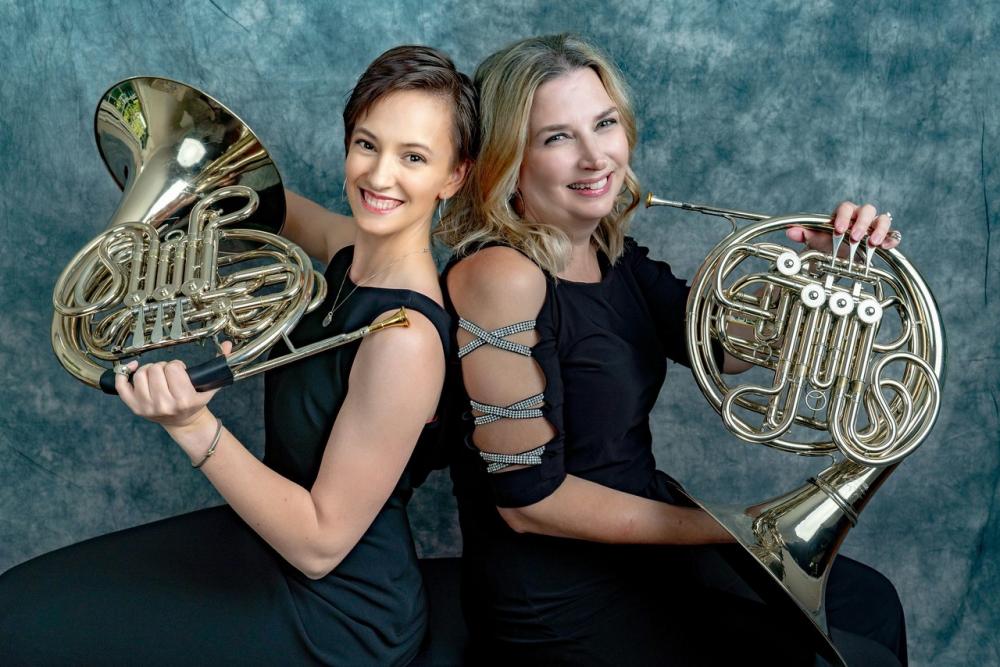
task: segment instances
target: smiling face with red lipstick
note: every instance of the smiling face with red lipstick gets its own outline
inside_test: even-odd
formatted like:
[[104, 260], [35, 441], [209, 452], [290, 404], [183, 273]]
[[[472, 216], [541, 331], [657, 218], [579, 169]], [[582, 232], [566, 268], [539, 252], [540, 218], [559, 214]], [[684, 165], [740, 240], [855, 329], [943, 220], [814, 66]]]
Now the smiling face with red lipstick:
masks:
[[438, 200], [450, 198], [460, 186], [465, 167], [458, 162], [453, 139], [453, 112], [447, 100], [441, 96], [418, 90], [403, 90], [386, 95], [376, 101], [359, 120], [352, 132], [345, 165], [346, 189], [350, 205], [359, 230], [377, 236], [412, 233], [426, 239]]
[[525, 217], [558, 227], [572, 238], [589, 238], [601, 219], [610, 213], [622, 188], [629, 159], [628, 141], [617, 107], [594, 70], [585, 67], [572, 70], [539, 86], [532, 102], [527, 143], [518, 178], [519, 190]]

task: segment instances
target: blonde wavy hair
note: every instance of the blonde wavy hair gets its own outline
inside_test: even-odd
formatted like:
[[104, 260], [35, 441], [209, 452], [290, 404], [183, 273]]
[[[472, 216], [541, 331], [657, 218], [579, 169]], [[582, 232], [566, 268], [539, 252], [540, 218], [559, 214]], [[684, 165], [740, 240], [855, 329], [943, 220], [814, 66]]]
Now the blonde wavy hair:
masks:
[[[479, 94], [481, 143], [479, 155], [463, 188], [450, 204], [435, 235], [459, 255], [464, 255], [487, 242], [499, 242], [519, 249], [554, 277], [565, 268], [571, 249], [568, 236], [556, 227], [522, 217], [514, 205], [518, 184], [518, 176], [528, 139], [530, 112], [536, 90], [543, 84], [575, 69], [589, 67], [597, 74], [618, 110], [631, 153], [636, 143], [637, 131], [628, 88], [620, 71], [600, 50], [577, 36], [561, 34], [523, 39], [488, 57], [475, 71], [475, 84]], [[617, 197], [612, 211], [601, 220], [591, 240], [613, 263], [621, 256], [628, 220], [640, 200], [640, 187], [634, 172], [627, 168], [623, 190]]]

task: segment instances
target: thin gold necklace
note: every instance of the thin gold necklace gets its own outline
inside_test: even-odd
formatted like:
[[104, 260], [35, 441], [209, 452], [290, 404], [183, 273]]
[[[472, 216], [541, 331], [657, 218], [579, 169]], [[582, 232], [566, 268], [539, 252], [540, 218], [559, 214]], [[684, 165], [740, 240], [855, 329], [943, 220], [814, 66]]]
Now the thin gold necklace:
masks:
[[345, 304], [358, 288], [385, 271], [401, 260], [411, 255], [430, 252], [430, 248], [425, 247], [419, 250], [406, 253], [395, 258], [385, 266], [370, 274], [356, 284], [340, 302], [340, 295], [347, 278], [353, 265], [353, 260], [349, 265], [343, 277], [337, 293], [335, 297], [331, 308], [322, 321], [324, 327], [329, 326], [336, 311]]

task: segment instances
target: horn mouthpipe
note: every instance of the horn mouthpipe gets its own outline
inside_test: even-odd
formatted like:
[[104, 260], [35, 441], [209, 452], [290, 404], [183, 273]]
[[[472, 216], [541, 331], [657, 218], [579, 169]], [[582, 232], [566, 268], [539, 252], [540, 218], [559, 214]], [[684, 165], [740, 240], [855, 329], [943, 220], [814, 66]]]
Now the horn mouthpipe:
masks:
[[736, 218], [753, 221], [758, 221], [770, 218], [771, 216], [750, 212], [715, 207], [701, 204], [697, 204], [668, 200], [655, 197], [652, 192], [648, 192], [645, 199], [645, 204], [647, 208], [654, 206], [667, 206], [700, 213], [707, 215], [713, 215], [728, 218]]
[[408, 328], [409, 324], [405, 309], [401, 307], [394, 314], [353, 331], [336, 335], [332, 337], [298, 348], [292, 352], [251, 365], [232, 372], [236, 381], [251, 377], [272, 368], [322, 352], [351, 343], [368, 335], [387, 328], [399, 326]]

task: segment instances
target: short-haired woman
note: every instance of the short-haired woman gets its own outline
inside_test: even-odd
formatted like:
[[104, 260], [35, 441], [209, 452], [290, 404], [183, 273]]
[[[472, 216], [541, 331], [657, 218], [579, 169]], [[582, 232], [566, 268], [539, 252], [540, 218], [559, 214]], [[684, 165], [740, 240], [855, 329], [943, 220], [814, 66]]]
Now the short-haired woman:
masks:
[[285, 233], [327, 265], [327, 302], [302, 320], [290, 337], [297, 347], [366, 325], [405, 305], [411, 326], [383, 330], [363, 340], [267, 372], [265, 383], [266, 448], [263, 463], [254, 457], [207, 407], [215, 392], [195, 392], [180, 361], [137, 368], [131, 385], [120, 377], [116, 387], [134, 413], [160, 423], [229, 504], [101, 537], [42, 556], [0, 576], [0, 662], [4, 664], [406, 664], [417, 654], [427, 626], [427, 604], [405, 510], [412, 489], [428, 472], [432, 430], [444, 374], [449, 325], [429, 247], [432, 218], [439, 204], [459, 190], [476, 149], [475, 97], [470, 82], [443, 53], [426, 47], [404, 46], [382, 53], [360, 78], [345, 108], [345, 188], [354, 220], [331, 214], [292, 195]]

